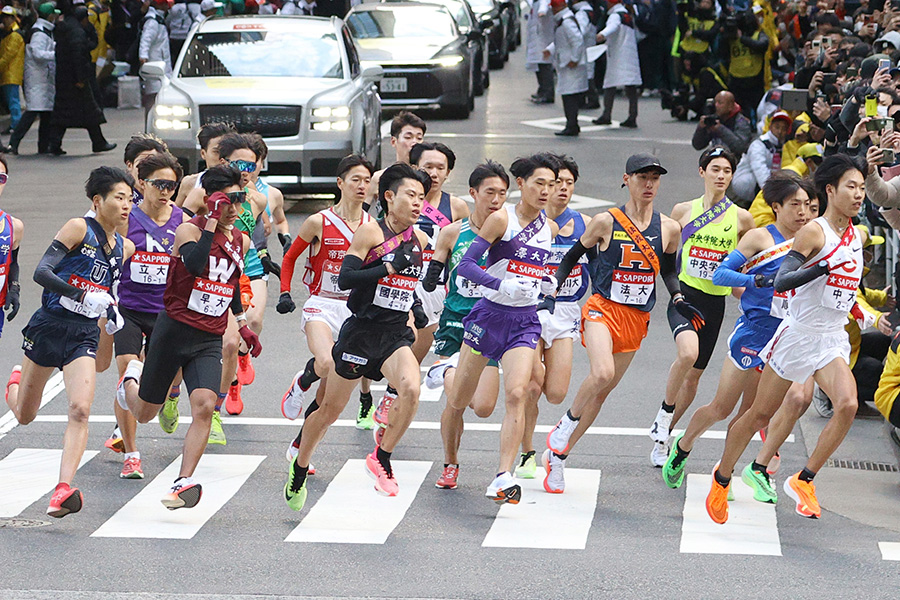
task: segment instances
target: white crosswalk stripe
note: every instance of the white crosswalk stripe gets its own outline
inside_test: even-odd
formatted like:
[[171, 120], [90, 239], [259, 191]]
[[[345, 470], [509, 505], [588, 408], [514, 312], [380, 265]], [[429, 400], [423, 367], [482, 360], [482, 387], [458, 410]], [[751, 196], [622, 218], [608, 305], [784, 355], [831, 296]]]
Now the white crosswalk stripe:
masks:
[[[63, 450], [23, 448], [17, 448], [0, 461], [0, 517], [15, 517], [29, 506], [53, 490], [58, 482], [60, 462]], [[86, 451], [82, 457], [79, 468], [97, 455], [98, 451]]]
[[900, 542], [879, 542], [878, 545], [882, 555], [882, 560], [893, 561], [900, 561]]

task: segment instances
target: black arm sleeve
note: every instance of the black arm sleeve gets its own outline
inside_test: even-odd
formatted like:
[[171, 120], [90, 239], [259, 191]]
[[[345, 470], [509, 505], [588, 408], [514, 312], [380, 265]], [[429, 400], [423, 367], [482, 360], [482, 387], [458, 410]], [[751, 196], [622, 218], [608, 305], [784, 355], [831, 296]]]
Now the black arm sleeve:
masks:
[[338, 278], [338, 285], [340, 289], [347, 290], [360, 285], [368, 283], [374, 283], [379, 279], [388, 275], [387, 266], [383, 263], [378, 264], [374, 263], [368, 267], [363, 267], [363, 260], [356, 256], [346, 255], [343, 262]]
[[660, 274], [667, 290], [671, 297], [680, 292], [680, 284], [677, 273], [676, 259], [677, 253], [663, 253], [660, 262]]
[[73, 286], [56, 275], [55, 269], [70, 250], [62, 242], [54, 240], [44, 254], [35, 270], [33, 278], [36, 283], [48, 291], [79, 301], [82, 299], [84, 292]]
[[268, 248], [268, 244], [264, 226], [262, 219], [262, 212], [257, 219], [253, 234], [251, 238], [255, 245], [258, 251], [260, 251]]
[[17, 248], [12, 250], [11, 255], [11, 261], [9, 269], [8, 279], [9, 285], [18, 285], [19, 281], [20, 271], [20, 267], [17, 261], [19, 249]]
[[235, 286], [235, 290], [233, 296], [230, 306], [230, 308], [233, 314], [236, 315], [243, 313], [244, 309], [241, 300], [241, 291], [240, 284]]
[[582, 256], [588, 253], [589, 249], [585, 247], [579, 239], [563, 257], [557, 270], [555, 275], [557, 282], [557, 291], [561, 288], [564, 282], [574, 267]]
[[445, 268], [445, 264], [441, 261], [431, 260], [425, 277], [422, 283], [424, 291], [431, 292], [435, 290]]
[[827, 267], [820, 266], [817, 264], [805, 269], [802, 268], [803, 264], [809, 259], [801, 253], [792, 250], [784, 259], [775, 277], [774, 283], [774, 287], [777, 292], [784, 292], [798, 287], [828, 273]]
[[195, 242], [188, 242], [182, 245], [179, 249], [183, 262], [189, 273], [195, 276], [200, 276], [203, 272], [207, 265], [212, 243], [214, 237], [214, 233], [203, 229], [199, 241]]

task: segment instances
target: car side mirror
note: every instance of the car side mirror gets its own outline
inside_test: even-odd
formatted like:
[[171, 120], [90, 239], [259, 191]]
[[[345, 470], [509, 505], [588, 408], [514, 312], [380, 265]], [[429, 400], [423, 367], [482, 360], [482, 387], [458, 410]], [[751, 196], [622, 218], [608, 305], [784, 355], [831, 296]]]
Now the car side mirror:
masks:
[[481, 39], [484, 35], [484, 31], [480, 29], [473, 28], [465, 33], [466, 38], [472, 41], [477, 41]]
[[161, 61], [152, 61], [143, 64], [140, 68], [140, 76], [146, 79], [162, 79], [166, 78], [165, 62]]
[[363, 69], [361, 74], [362, 78], [369, 80], [376, 81], [382, 81], [384, 73], [383, 67], [379, 65], [372, 65], [374, 66], [369, 66]]
[[481, 28], [484, 30], [490, 29], [493, 25], [493, 18], [489, 15], [483, 15], [480, 19], [479, 23]]

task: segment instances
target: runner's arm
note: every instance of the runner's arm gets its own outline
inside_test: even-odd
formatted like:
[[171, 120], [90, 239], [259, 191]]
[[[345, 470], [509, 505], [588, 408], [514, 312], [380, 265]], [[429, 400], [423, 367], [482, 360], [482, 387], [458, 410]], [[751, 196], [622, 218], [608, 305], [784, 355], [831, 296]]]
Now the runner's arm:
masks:
[[457, 267], [457, 271], [461, 276], [478, 285], [484, 286], [494, 290], [498, 290], [500, 286], [501, 280], [489, 274], [478, 265], [479, 260], [491, 248], [491, 243], [479, 235], [475, 239], [470, 246]]
[[714, 272], [712, 280], [715, 285], [730, 287], [763, 287], [755, 285], [755, 279], [753, 276], [739, 272], [748, 259], [740, 250], [736, 249], [730, 252]]
[[557, 270], [554, 276], [557, 281], [557, 294], [572, 270], [581, 258], [583, 256], [593, 250], [596, 257], [596, 247], [586, 248], [580, 238], [569, 250], [563, 257]]
[[369, 283], [373, 283], [384, 277], [389, 275], [387, 263], [381, 262], [374, 262], [368, 266], [364, 266], [362, 258], [348, 254], [344, 258], [338, 278], [338, 285], [341, 290], [348, 290]]
[[784, 292], [798, 287], [828, 273], [828, 265], [820, 262], [805, 269], [802, 268], [810, 256], [813, 256], [821, 250], [824, 245], [824, 232], [818, 223], [813, 221], [803, 226], [794, 237], [793, 248], [784, 259], [774, 280], [774, 287], [777, 292]]
[[435, 290], [445, 269], [452, 246], [458, 238], [459, 230], [459, 225], [457, 221], [449, 226], [441, 229], [436, 240], [435, 245], [434, 253], [427, 272], [423, 280], [422, 284], [425, 291], [430, 292]]
[[85, 220], [79, 218], [68, 221], [57, 234], [49, 247], [45, 252], [34, 272], [33, 279], [36, 283], [48, 291], [79, 301], [83, 298], [84, 292], [60, 278], [54, 271], [65, 256], [82, 241], [88, 228]]
[[282, 293], [289, 293], [291, 290], [291, 285], [296, 261], [310, 245], [310, 242], [306, 241], [302, 237], [298, 237], [291, 243], [290, 247], [284, 255], [281, 268], [280, 288]]

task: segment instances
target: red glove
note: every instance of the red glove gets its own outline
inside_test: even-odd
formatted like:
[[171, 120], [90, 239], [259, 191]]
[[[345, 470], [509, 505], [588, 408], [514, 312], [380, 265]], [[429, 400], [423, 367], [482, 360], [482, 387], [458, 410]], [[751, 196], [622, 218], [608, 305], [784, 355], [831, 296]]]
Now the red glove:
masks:
[[220, 219], [223, 206], [230, 203], [232, 201], [222, 192], [215, 192], [206, 198], [206, 205], [209, 211], [207, 217], [211, 219]]
[[246, 344], [252, 357], [256, 358], [261, 354], [262, 346], [257, 334], [250, 329], [247, 325], [243, 325], [239, 330], [240, 335]]

